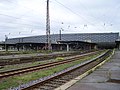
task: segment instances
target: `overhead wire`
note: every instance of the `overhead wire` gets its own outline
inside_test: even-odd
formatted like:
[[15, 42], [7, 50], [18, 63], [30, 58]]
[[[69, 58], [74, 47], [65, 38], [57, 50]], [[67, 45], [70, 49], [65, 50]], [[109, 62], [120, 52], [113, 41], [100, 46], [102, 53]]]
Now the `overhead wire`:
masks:
[[100, 20], [100, 18], [98, 18], [92, 15], [91, 12], [88, 11], [88, 9], [80, 0], [79, 2], [86, 11], [90, 13], [89, 14], [90, 17], [95, 19]]
[[[58, 4], [62, 5], [62, 6], [70, 11], [74, 14], [78, 16], [79, 16], [85, 20], [85, 18], [80, 16], [81, 15], [77, 13], [72, 10], [68, 7], [61, 3], [56, 0], [55, 0]], [[103, 25], [101, 24], [99, 24], [100, 27], [104, 29], [105, 29], [106, 23], [104, 21]], [[87, 22], [93, 25], [99, 30], [101, 29], [96, 27], [99, 25], [96, 26], [95, 24], [92, 23], [94, 22], [90, 22], [86, 20]], [[92, 17], [98, 20], [100, 18], [93, 17], [95, 16], [90, 15], [90, 17]], [[119, 5], [115, 7], [115, 8], [119, 8]], [[86, 10], [88, 9], [83, 5]], [[112, 24], [111, 22], [110, 26], [114, 25]]]
[[[2, 15], [13, 18], [18, 19], [25, 21], [35, 22], [39, 23], [41, 23], [33, 20], [27, 20], [24, 18], [20, 18], [24, 16], [24, 14], [19, 17], [16, 17], [4, 14], [0, 14], [1, 15]], [[11, 1], [7, 0], [9, 2], [14, 4], [13, 5], [15, 6], [17, 5], [14, 5], [15, 4], [17, 4]], [[22, 6], [23, 8], [28, 9], [28, 8]], [[32, 9], [32, 11], [33, 11], [33, 10]], [[42, 20], [42, 19], [41, 18], [41, 20]]]
[[[36, 23], [36, 21], [27, 20], [25, 19], [21, 19], [22, 15], [23, 17], [24, 15], [25, 14], [21, 15], [21, 17], [17, 17], [12, 16], [3, 14], [0, 14], [1, 15], [9, 17], [16, 19], [20, 19], [20, 20], [25, 21], [35, 22], [34, 24]], [[22, 6], [23, 8], [31, 10], [32, 12], [34, 12], [32, 11], [37, 12], [32, 9], [27, 7]], [[31, 26], [36, 26], [34, 25], [26, 24], [17, 23], [16, 24], [20, 24], [26, 26], [24, 25]], [[54, 21], [56, 20], [51, 20], [51, 22], [58, 23], [60, 24], [62, 22]], [[46, 18], [42, 16], [45, 16], [43, 14], [39, 12], [42, 18], [41, 20], [44, 18]], [[14, 6], [17, 6], [14, 4], [17, 4], [13, 2], [8, 0], [8, 2], [13, 3]], [[11, 22], [9, 23], [15, 24], [15, 23]], [[38, 15], [38, 13], [35, 14]], [[37, 23], [41, 23], [39, 22], [37, 22]], [[43, 20], [43, 22], [44, 22], [44, 21]], [[8, 23], [8, 22], [7, 21], [7, 23]], [[39, 26], [38, 25], [38, 27], [39, 27]], [[44, 28], [45, 28], [45, 27], [44, 26]]]
[[[22, 7], [22, 8], [30, 10], [32, 10], [32, 12], [35, 12], [38, 16], [38, 12], [37, 14], [36, 11], [34, 9], [23, 6]], [[13, 3], [14, 6], [17, 6], [14, 4], [17, 4], [11, 1], [6, 0], [9, 1], [7, 2]], [[39, 12], [40, 14], [44, 16], [43, 14]], [[40, 16], [43, 18], [45, 17]]]
[[[63, 7], [67, 9], [74, 14], [85, 20], [86, 20], [86, 19], [74, 11], [72, 10], [68, 7], [61, 3], [56, 0], [55, 0], [58, 4], [63, 6]], [[89, 23], [95, 26], [95, 24], [91, 23], [93, 22], [86, 21]], [[52, 21], [53, 22], [57, 23], [61, 23], [62, 22]], [[14, 18], [18, 19], [20, 18], [16, 17]], [[9, 16], [9, 15], [5, 15], [8, 16]], [[12, 16], [10, 16], [10, 17], [11, 17]], [[22, 20], [23, 20], [23, 19], [22, 18]]]
[[[111, 9], [105, 13], [107, 13], [107, 14], [111, 14], [111, 13], [113, 14], [111, 15], [113, 16], [117, 14], [115, 13], [113, 13], [112, 12], [113, 12], [113, 10]], [[114, 12], [115, 12], [116, 9], [117, 11], [120, 7], [120, 4], [114, 7], [114, 8]], [[109, 23], [112, 24], [113, 19], [110, 20], [110, 17], [109, 19]], [[107, 17], [107, 15], [105, 14], [104, 17]]]
[[[30, 21], [30, 22], [35, 22], [36, 23], [36, 21], [27, 20], [24, 18], [21, 19], [22, 16], [24, 16], [24, 14], [19, 17], [10, 16], [10, 15], [3, 14], [1, 13], [0, 15], [2, 15], [2, 16], [7, 16], [7, 17], [10, 17], [15, 19], [19, 19], [23, 21]], [[23, 8], [28, 9], [33, 11], [36, 12], [32, 9], [30, 8], [22, 6]], [[61, 22], [55, 21], [55, 20], [51, 20], [51, 22], [58, 23], [60, 24]], [[11, 1], [7, 0], [8, 2], [13, 3], [14, 6], [16, 6], [16, 5], [14, 5], [14, 4], [17, 4]], [[42, 18], [45, 18], [45, 17], [43, 17], [43, 14], [39, 12], [41, 15]], [[27, 25], [28, 26], [29, 24], [21, 24], [21, 25]], [[40, 22], [37, 22], [37, 23], [40, 23]], [[36, 13], [38, 15], [38, 13]], [[31, 24], [30, 26], [32, 26]], [[12, 23], [12, 22], [11, 22]], [[19, 23], [20, 24], [20, 23]]]
[[76, 15], [80, 18], [84, 20], [88, 23], [94, 26], [95, 27], [99, 30], [102, 30], [100, 28], [96, 27], [96, 25], [92, 22], [89, 21], [85, 18], [71, 9], [60, 2], [56, 0], [53, 1], [55, 1], [60, 5], [67, 9], [68, 10], [72, 13]]
[[87, 19], [75, 12], [71, 9], [63, 4], [56, 0], [53, 1], [55, 1], [62, 6], [68, 10], [72, 13], [84, 20], [92, 25], [94, 25], [94, 24], [90, 22], [87, 20], [85, 20]]
[[[30, 26], [34, 26], [34, 24], [32, 25], [33, 24], [28, 24], [16, 23], [11, 22], [5, 22], [8, 23], [12, 24], [10, 23], [15, 24], [26, 25]], [[8, 15], [2, 14], [0, 14], [0, 15], [10, 17], [16, 19], [20, 19], [20, 18]], [[36, 24], [36, 26], [37, 26], [37, 25]]]
[[[29, 26], [29, 27], [41, 27], [41, 28], [45, 28], [45, 27], [43, 27], [44, 25], [42, 27], [42, 24], [37, 26], [37, 25], [33, 25], [37, 23], [41, 23], [41, 22], [37, 22], [37, 21], [30, 21], [31, 20], [25, 19], [25, 18], [23, 19], [23, 18], [21, 19], [21, 17], [23, 17], [25, 14], [21, 15], [20, 17], [10, 16], [10, 15], [6, 15], [6, 14], [0, 14], [0, 15], [8, 17], [13, 18], [17, 20], [22, 20], [22, 21], [25, 21], [25, 23], [26, 23], [26, 21], [35, 22], [34, 24], [31, 25], [31, 24], [16, 23], [18, 22], [14, 23], [12, 22], [13, 20], [11, 22], [6, 22], [11, 24], [18, 24], [18, 25], [22, 25], [23, 27], [25, 26], [26, 27], [27, 26], [28, 27]], [[8, 2], [13, 3], [12, 7], [13, 5], [16, 6], [14, 2], [11, 2], [11, 1], [7, 0]], [[22, 7], [26, 9], [31, 10], [31, 9], [25, 7]], [[11, 25], [6, 27], [13, 27]], [[43, 20], [43, 16], [41, 20]], [[34, 10], [32, 10], [32, 13]], [[9, 30], [10, 28], [9, 29], [7, 28]], [[14, 29], [14, 28], [11, 28]], [[33, 32], [33, 29], [32, 32]], [[23, 26], [23, 25], [25, 25]], [[41, 14], [40, 14], [41, 15]], [[3, 25], [2, 25], [3, 26]]]
[[[26, 19], [26, 18], [17, 17], [5, 14], [0, 13], [1, 16], [4, 16], [12, 18], [19, 20], [26, 21], [35, 22], [37, 21], [27, 20]], [[41, 22], [36, 22], [39, 23]]]

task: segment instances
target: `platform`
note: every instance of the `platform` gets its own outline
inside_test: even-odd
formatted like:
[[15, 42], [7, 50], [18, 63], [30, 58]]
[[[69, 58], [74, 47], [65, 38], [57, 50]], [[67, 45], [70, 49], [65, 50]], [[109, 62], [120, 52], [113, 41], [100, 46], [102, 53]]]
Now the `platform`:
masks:
[[111, 59], [111, 60], [107, 62], [99, 68], [97, 69], [92, 73], [81, 80], [79, 81], [75, 84], [66, 90], [120, 90], [120, 51], [116, 51], [114, 55]]

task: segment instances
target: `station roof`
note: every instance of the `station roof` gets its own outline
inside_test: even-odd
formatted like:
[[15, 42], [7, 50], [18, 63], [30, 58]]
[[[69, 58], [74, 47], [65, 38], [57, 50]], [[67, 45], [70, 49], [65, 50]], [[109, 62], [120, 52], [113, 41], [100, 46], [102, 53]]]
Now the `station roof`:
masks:
[[[80, 41], [87, 42], [85, 41], [93, 43], [108, 42], [112, 42], [116, 43], [115, 42], [118, 38], [119, 37], [119, 33], [78, 33], [76, 34], [62, 34], [61, 36], [61, 40], [64, 41]], [[28, 43], [26, 42], [31, 43], [46, 43], [46, 35], [41, 35], [39, 36], [24, 37], [16, 38], [11, 38], [6, 41], [6, 44], [11, 44], [22, 43], [26, 43], [24, 42]], [[55, 44], [58, 40], [59, 42], [60, 35], [58, 34], [52, 34], [51, 37], [51, 43]]]

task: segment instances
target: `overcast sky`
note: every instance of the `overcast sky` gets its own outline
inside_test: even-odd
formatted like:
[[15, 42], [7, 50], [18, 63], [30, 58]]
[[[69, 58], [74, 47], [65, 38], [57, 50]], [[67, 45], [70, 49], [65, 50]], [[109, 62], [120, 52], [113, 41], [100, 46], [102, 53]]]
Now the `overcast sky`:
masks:
[[[62, 33], [94, 33], [113, 32], [120, 32], [120, 0], [50, 0], [50, 20], [51, 34], [58, 34], [60, 29], [62, 28], [63, 29]], [[44, 35], [46, 34], [46, 1], [48, 0], [0, 0], [0, 41], [4, 40], [6, 35], [10, 38], [27, 36]]]

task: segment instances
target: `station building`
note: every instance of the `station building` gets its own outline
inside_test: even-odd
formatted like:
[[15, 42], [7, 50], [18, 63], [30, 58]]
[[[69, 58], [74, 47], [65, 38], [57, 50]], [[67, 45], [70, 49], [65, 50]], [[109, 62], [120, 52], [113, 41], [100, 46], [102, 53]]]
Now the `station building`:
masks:
[[[60, 34], [62, 35], [57, 34], [53, 34], [49, 37], [51, 37], [51, 45], [52, 50], [68, 50], [66, 51], [73, 50], [84, 50], [100, 48], [101, 49], [108, 48], [106, 49], [111, 48], [109, 49], [114, 48], [120, 48], [120, 40], [119, 33], [77, 33], [75, 34]], [[6, 42], [0, 43], [0, 45], [4, 48], [8, 49], [27, 50], [44, 50], [46, 47], [46, 35], [41, 35], [37, 36], [24, 37], [16, 38], [10, 38], [5, 41]]]

